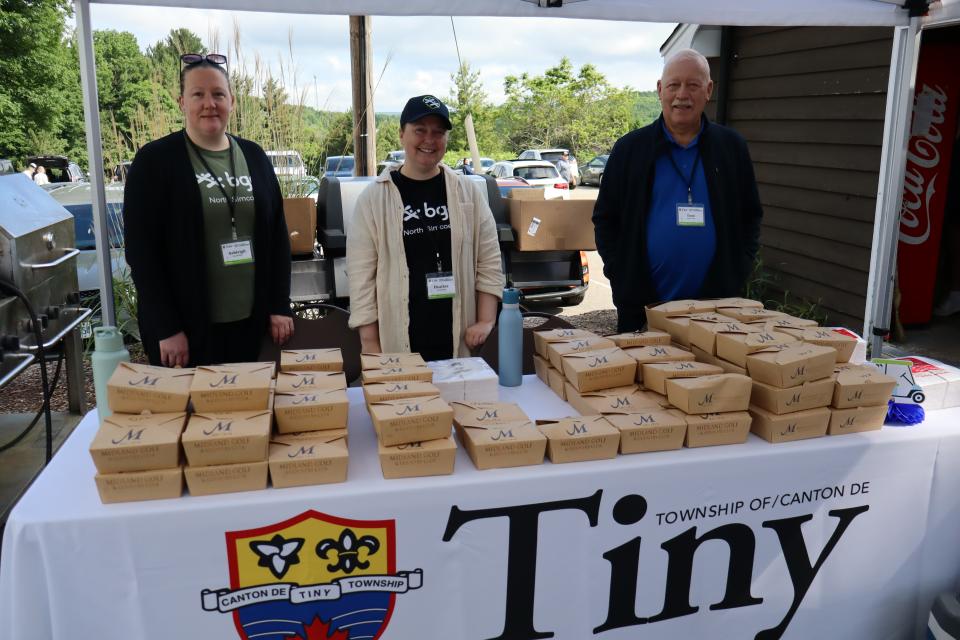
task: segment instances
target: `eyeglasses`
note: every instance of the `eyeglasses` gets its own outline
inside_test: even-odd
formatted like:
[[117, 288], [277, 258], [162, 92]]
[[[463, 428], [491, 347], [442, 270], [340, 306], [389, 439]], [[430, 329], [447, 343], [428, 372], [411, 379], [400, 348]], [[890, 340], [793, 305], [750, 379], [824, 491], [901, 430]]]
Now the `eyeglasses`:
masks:
[[225, 55], [217, 53], [204, 54], [192, 53], [185, 53], [180, 56], [180, 62], [187, 66], [199, 63], [204, 60], [217, 65], [226, 65], [227, 61], [227, 57]]

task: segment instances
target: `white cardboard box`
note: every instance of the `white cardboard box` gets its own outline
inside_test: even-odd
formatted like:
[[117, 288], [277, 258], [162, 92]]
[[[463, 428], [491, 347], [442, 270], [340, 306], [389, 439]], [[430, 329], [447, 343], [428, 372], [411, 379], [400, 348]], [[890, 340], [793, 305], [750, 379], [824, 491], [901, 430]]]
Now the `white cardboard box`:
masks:
[[433, 383], [440, 391], [441, 398], [448, 402], [499, 402], [499, 385], [497, 373], [482, 358], [471, 357], [427, 362], [427, 366], [434, 372]]

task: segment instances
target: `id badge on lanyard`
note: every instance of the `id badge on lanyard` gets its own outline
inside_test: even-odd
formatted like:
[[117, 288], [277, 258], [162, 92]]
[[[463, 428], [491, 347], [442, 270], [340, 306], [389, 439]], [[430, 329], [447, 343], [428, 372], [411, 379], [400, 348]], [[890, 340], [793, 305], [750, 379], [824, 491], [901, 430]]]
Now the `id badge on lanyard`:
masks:
[[454, 279], [454, 275], [452, 271], [437, 271], [439, 272], [427, 273], [426, 276], [427, 296], [428, 300], [437, 300], [454, 298], [456, 294], [456, 288]]
[[252, 239], [248, 237], [241, 237], [222, 242], [220, 244], [224, 266], [228, 267], [246, 264], [252, 264], [254, 261], [254, 256], [252, 243]]
[[705, 226], [705, 205], [698, 203], [689, 202], [687, 203], [677, 203], [676, 207], [677, 225], [683, 227], [701, 227]]

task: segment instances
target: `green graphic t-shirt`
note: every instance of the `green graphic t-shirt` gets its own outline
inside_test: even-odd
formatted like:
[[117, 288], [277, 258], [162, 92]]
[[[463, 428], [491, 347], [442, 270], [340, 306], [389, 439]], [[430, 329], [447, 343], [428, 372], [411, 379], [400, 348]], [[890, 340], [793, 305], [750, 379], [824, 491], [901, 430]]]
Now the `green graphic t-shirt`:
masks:
[[[254, 255], [254, 262], [225, 266], [221, 244], [233, 241], [230, 210], [223, 192], [233, 201], [238, 241], [248, 240], [252, 249], [255, 213], [252, 181], [242, 152], [232, 139], [230, 149], [221, 151], [212, 151], [200, 148], [186, 141], [190, 158], [201, 193], [204, 224], [207, 280], [211, 321], [215, 323], [232, 322], [248, 318], [252, 310], [254, 293], [254, 263], [258, 256]], [[198, 152], [206, 162], [206, 168]], [[231, 169], [231, 153], [233, 157], [233, 165]]]

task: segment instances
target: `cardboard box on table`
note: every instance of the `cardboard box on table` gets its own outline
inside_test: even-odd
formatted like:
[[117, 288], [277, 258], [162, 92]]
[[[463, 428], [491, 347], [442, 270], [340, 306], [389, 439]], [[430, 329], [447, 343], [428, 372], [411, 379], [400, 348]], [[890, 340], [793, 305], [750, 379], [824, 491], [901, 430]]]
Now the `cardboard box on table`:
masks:
[[818, 328], [817, 322], [811, 319], [801, 318], [786, 314], [782, 314], [772, 318], [754, 320], [750, 322], [763, 324], [769, 330], [775, 331], [782, 328], [804, 329], [807, 328]]
[[827, 434], [832, 435], [841, 435], [882, 429], [888, 410], [888, 404], [877, 406], [857, 407], [838, 409], [832, 409]]
[[386, 447], [382, 442], [378, 442], [378, 452], [382, 473], [385, 479], [391, 479], [453, 474], [457, 447], [451, 434], [444, 438], [420, 442], [409, 443]]
[[98, 473], [95, 477], [95, 481], [101, 501], [105, 504], [162, 499], [180, 498], [183, 492], [183, 484], [184, 476], [182, 467], [178, 466], [172, 468], [141, 471], [102, 474]]
[[221, 494], [265, 489], [267, 485], [268, 471], [268, 463], [265, 459], [261, 461], [196, 467], [190, 466], [184, 467], [184, 474], [190, 494], [194, 496]]
[[897, 384], [896, 379], [883, 373], [877, 368], [871, 365], [865, 365], [845, 369], [835, 374], [832, 398], [832, 406], [839, 409], [854, 407], [886, 405]]
[[345, 482], [349, 463], [347, 431], [343, 429], [282, 435], [273, 436], [269, 446], [269, 472], [272, 484], [276, 488], [325, 484]]
[[671, 337], [669, 333], [662, 331], [652, 330], [621, 333], [609, 336], [605, 336], [614, 342], [616, 346], [623, 349], [656, 345], [669, 345], [671, 342]]
[[347, 383], [345, 374], [341, 372], [305, 371], [295, 371], [291, 372], [281, 372], [277, 374], [275, 392], [302, 392], [332, 389], [347, 389]]
[[280, 370], [284, 372], [299, 371], [312, 371], [343, 372], [343, 360], [341, 350], [337, 348], [324, 348], [322, 349], [301, 349], [295, 350], [285, 349], [281, 351]]
[[772, 346], [747, 356], [747, 368], [750, 376], [755, 380], [780, 388], [796, 386], [808, 382], [832, 376], [837, 352], [832, 348], [798, 342], [796, 345]]
[[497, 425], [530, 421], [530, 419], [520, 407], [513, 403], [489, 402], [455, 402], [449, 403], [453, 413], [453, 423], [458, 435], [464, 425], [475, 426]]
[[379, 369], [369, 369], [363, 370], [361, 375], [363, 384], [408, 380], [412, 381], [433, 382], [433, 371], [426, 366], [399, 366]]
[[772, 345], [782, 345], [799, 342], [796, 338], [790, 335], [767, 331], [755, 332], [737, 330], [739, 331], [721, 331], [716, 334], [716, 354], [718, 358], [734, 364], [739, 367], [746, 368], [746, 358], [750, 354], [764, 349]]
[[914, 381], [921, 386], [926, 397], [922, 405], [926, 410], [932, 410], [960, 406], [960, 369], [931, 358], [920, 356], [909, 356], [898, 359], [910, 362]]
[[562, 463], [616, 458], [620, 440], [620, 431], [611, 424], [602, 416], [582, 416], [565, 418], [554, 420], [536, 420], [537, 427], [547, 439], [547, 453], [552, 463]]
[[433, 372], [433, 384], [438, 388], [441, 398], [448, 402], [458, 401], [495, 402], [499, 399], [499, 382], [498, 375], [482, 357], [470, 357], [433, 361], [426, 364]]
[[98, 472], [102, 474], [180, 468], [180, 438], [186, 422], [186, 412], [157, 414], [113, 414], [103, 420], [89, 448], [90, 453]]
[[594, 202], [592, 200], [562, 199], [544, 200], [544, 189], [512, 189], [507, 200], [511, 224], [516, 236], [515, 248], [520, 251], [571, 250], [592, 251], [596, 249], [592, 218]]
[[670, 316], [662, 318], [660, 321], [665, 331], [669, 333], [674, 343], [685, 348], [690, 348], [692, 342], [691, 337], [692, 325], [696, 322], [728, 323], [732, 320], [725, 316], [712, 312], [703, 312], [682, 316]]
[[[762, 326], [740, 323], [730, 318], [716, 314], [704, 314], [698, 317], [692, 318], [689, 327], [689, 340], [691, 349], [694, 353], [698, 349], [712, 356], [716, 356], [716, 336], [722, 332], [745, 333], [758, 333], [763, 331]], [[717, 320], [718, 317], [723, 319]]]
[[538, 354], [534, 354], [533, 358], [535, 371], [537, 376], [545, 385], [549, 386], [549, 376], [548, 372], [551, 367], [548, 360]]
[[797, 386], [784, 388], [776, 387], [756, 380], [752, 381], [751, 404], [776, 415], [782, 415], [829, 406], [833, 397], [835, 382], [833, 378], [829, 377], [818, 380], [805, 382]]
[[415, 397], [440, 396], [440, 390], [432, 383], [419, 381], [396, 381], [395, 382], [373, 383], [362, 386], [366, 404], [389, 400], [396, 400]]
[[727, 298], [710, 299], [717, 308], [729, 307], [752, 308], [763, 309], [764, 307], [762, 302], [751, 299], [739, 297], [731, 297]]
[[560, 342], [551, 342], [547, 344], [548, 359], [550, 363], [555, 369], [562, 370], [562, 356], [572, 353], [581, 353], [603, 349], [615, 348], [616, 344], [610, 339], [595, 336], [593, 337], [581, 338]]
[[547, 370], [548, 384], [552, 391], [562, 399], [566, 401], [565, 385], [566, 387], [566, 380], [562, 372], [550, 366]]
[[299, 255], [312, 254], [316, 238], [317, 218], [317, 204], [311, 197], [290, 197], [283, 199], [283, 211], [290, 242], [292, 255]]
[[737, 321], [747, 323], [773, 320], [777, 318], [787, 315], [777, 311], [754, 307], [718, 306], [715, 313], [729, 317]]
[[825, 328], [814, 327], [810, 328], [781, 327], [776, 331], [791, 335], [800, 341], [834, 348], [837, 352], [837, 363], [843, 363], [848, 362], [852, 356], [857, 346], [857, 339], [853, 337]]
[[390, 446], [439, 439], [449, 436], [453, 420], [453, 409], [439, 397], [420, 397], [371, 403], [368, 408], [378, 436], [381, 443], [386, 446]]
[[687, 361], [694, 361], [695, 357], [692, 352], [673, 346], [654, 346], [634, 348], [624, 350], [625, 353], [637, 362], [636, 379], [639, 383], [643, 381], [643, 365], [648, 364]]
[[609, 423], [620, 431], [620, 453], [625, 454], [641, 453], [680, 449], [683, 445], [688, 424], [682, 413], [676, 410], [660, 408], [648, 408], [647, 410], [635, 413], [605, 416]]
[[647, 305], [645, 311], [649, 329], [663, 331], [669, 333], [665, 320], [668, 318], [703, 313], [713, 313], [716, 308], [715, 302], [707, 300], [697, 300], [685, 299]]
[[586, 330], [570, 328], [555, 329], [533, 332], [534, 344], [535, 353], [545, 359], [549, 360], [549, 355], [547, 349], [547, 345], [553, 342], [564, 342], [575, 339], [582, 339], [594, 337], [598, 337], [596, 334]]
[[750, 377], [736, 374], [719, 374], [690, 378], [678, 378], [666, 380], [667, 397], [672, 405], [689, 414], [715, 413], [745, 411], [749, 405], [752, 385]]
[[403, 367], [425, 367], [426, 363], [420, 354], [416, 353], [361, 353], [361, 370]]
[[721, 374], [725, 372], [720, 366], [690, 360], [684, 361], [664, 363], [653, 363], [641, 365], [643, 382], [646, 389], [666, 396], [666, 383], [667, 379], [690, 378]]
[[630, 385], [622, 387], [579, 393], [568, 381], [566, 387], [566, 401], [582, 415], [593, 415], [626, 414], [653, 409], [658, 409], [669, 403], [666, 397], [642, 390], [636, 385]]
[[544, 458], [547, 439], [517, 405], [506, 403], [455, 403], [451, 405], [454, 410], [454, 423], [460, 440], [477, 469], [482, 470], [541, 464]]
[[746, 441], [749, 433], [752, 419], [750, 414], [745, 411], [705, 414], [690, 414], [685, 417], [687, 424], [687, 432], [684, 445], [689, 448], [720, 445], [741, 444]]
[[107, 382], [107, 403], [113, 413], [139, 413], [146, 411], [153, 413], [173, 413], [185, 411], [190, 397], [190, 388], [195, 369], [175, 369], [125, 362], [120, 362]]
[[195, 412], [254, 411], [269, 408], [269, 401], [275, 368], [275, 363], [256, 362], [197, 367], [190, 389], [191, 399]]
[[855, 332], [843, 327], [827, 327], [833, 331], [852, 338], [857, 341], [853, 353], [847, 361], [856, 364], [862, 364], [866, 362], [866, 341], [860, 335]]
[[349, 401], [345, 390], [335, 389], [322, 390], [292, 393], [285, 392], [276, 394], [274, 409], [277, 430], [279, 434], [336, 429], [347, 429]]
[[757, 406], [751, 406], [749, 412], [752, 417], [751, 431], [768, 442], [775, 443], [799, 440], [825, 436], [826, 434], [831, 414], [829, 409], [825, 407], [814, 408], [780, 415], [767, 411]]
[[[594, 391], [599, 389], [619, 387], [631, 384], [636, 376], [637, 362], [624, 351], [616, 347], [581, 353], [571, 353], [562, 357], [563, 375], [578, 392]], [[669, 347], [652, 347], [656, 349], [669, 349]]]
[[261, 461], [266, 460], [272, 419], [271, 413], [266, 410], [255, 411], [194, 413], [190, 416], [182, 438], [183, 449], [189, 465], [195, 467]]

